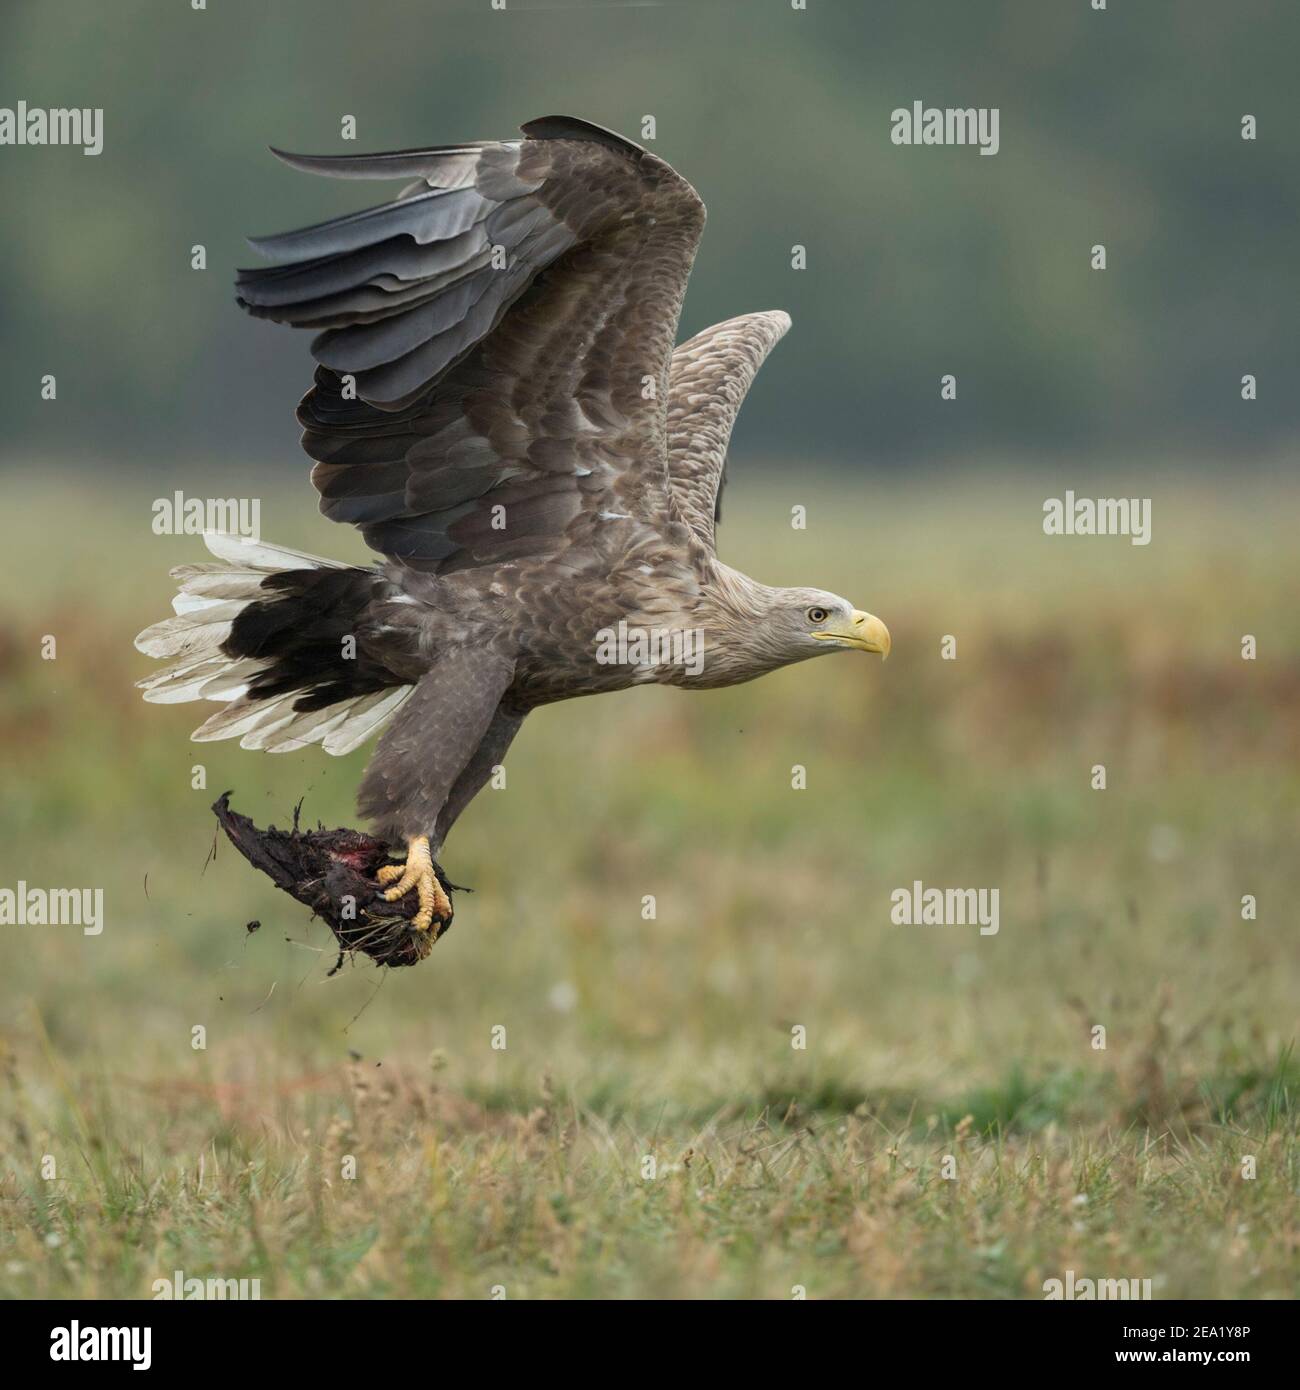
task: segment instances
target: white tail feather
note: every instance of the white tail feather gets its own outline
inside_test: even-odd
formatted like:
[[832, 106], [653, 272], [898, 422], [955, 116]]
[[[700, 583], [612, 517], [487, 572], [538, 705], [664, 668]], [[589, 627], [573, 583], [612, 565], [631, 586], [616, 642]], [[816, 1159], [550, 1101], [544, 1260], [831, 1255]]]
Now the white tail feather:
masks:
[[383, 726], [413, 691], [413, 686], [402, 686], [391, 690], [376, 692], [373, 696], [364, 697], [356, 704], [348, 719], [330, 731], [323, 743], [325, 750], [333, 755], [342, 756], [352, 751]]
[[341, 707], [333, 707], [316, 713], [320, 718], [318, 723], [312, 724], [310, 715], [305, 715], [284, 729], [278, 730], [261, 745], [265, 751], [275, 753], [297, 751], [314, 743], [323, 743], [326, 736], [350, 717], [352, 705]]
[[345, 568], [340, 562], [258, 540], [223, 532], [207, 531], [202, 536], [208, 550], [218, 558], [240, 568], [261, 569], [270, 572], [297, 569], [324, 568]]
[[191, 735], [192, 741], [203, 742], [239, 737], [251, 731], [260, 723], [274, 721], [278, 716], [291, 712], [294, 693], [260, 700], [249, 700], [246, 695], [237, 698], [212, 715]]
[[202, 655], [215, 652], [230, 636], [233, 614], [229, 617], [220, 616], [216, 608], [201, 615], [187, 614], [157, 622], [136, 636], [135, 645], [142, 653], [156, 658], [177, 657], [192, 659]]
[[164, 669], [136, 684], [145, 690], [144, 699], [152, 703], [179, 703], [202, 699], [229, 700], [244, 692], [238, 687], [244, 684], [262, 668], [257, 659], [245, 658], [233, 661], [222, 653]]
[[219, 699], [224, 705], [190, 735], [194, 741], [204, 742], [238, 737], [242, 747], [273, 752], [293, 751], [320, 743], [332, 755], [346, 755], [383, 727], [414, 689], [407, 685], [361, 694], [319, 710], [297, 711], [293, 704], [307, 692], [301, 689], [259, 700], [247, 699], [248, 682], [266, 667], [258, 658], [228, 656], [219, 649], [230, 635], [234, 620], [246, 605], [265, 597], [260, 585], [273, 572], [310, 568], [345, 568], [337, 562], [285, 547], [223, 533], [206, 532], [203, 540], [218, 562], [180, 566], [170, 572], [180, 585], [172, 604], [176, 615], [149, 626], [136, 637], [135, 646], [149, 656], [172, 659], [174, 663], [137, 682], [146, 700], [157, 704]]

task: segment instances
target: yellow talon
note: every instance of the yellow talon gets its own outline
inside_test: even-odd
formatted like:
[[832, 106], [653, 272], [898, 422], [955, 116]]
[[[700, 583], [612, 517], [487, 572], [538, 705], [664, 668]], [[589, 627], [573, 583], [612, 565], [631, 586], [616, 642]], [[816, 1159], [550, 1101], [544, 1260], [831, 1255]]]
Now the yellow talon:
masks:
[[377, 876], [380, 883], [390, 883], [397, 880], [383, 895], [385, 901], [396, 901], [413, 888], [417, 891], [419, 909], [411, 923], [418, 930], [430, 930], [435, 914], [444, 922], [450, 918], [452, 910], [450, 901], [441, 886], [433, 869], [431, 853], [427, 836], [419, 836], [408, 841], [408, 857], [405, 865], [386, 865], [379, 869]]

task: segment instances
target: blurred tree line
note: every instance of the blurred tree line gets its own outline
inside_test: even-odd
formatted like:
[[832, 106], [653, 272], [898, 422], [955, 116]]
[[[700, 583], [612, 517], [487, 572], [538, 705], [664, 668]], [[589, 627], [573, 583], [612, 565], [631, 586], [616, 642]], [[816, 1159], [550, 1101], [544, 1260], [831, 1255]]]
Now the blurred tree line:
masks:
[[[93, 159], [74, 149], [0, 148], [0, 344], [5, 402], [2, 462], [53, 456], [106, 466], [201, 455], [298, 467], [292, 407], [310, 379], [306, 336], [248, 320], [233, 307], [232, 269], [255, 260], [242, 236], [298, 226], [383, 199], [390, 186], [316, 180], [278, 166], [266, 145], [316, 152], [386, 149], [512, 135], [522, 120], [570, 112], [641, 138], [643, 116], [655, 117], [654, 148], [699, 187], [711, 214], [684, 315], [683, 335], [743, 310], [784, 307], [796, 322], [745, 410], [739, 440], [753, 454], [894, 466], [919, 457], [1100, 455], [1119, 461], [1190, 453], [1277, 454], [1294, 436], [1299, 298], [1296, 55], [1300, 50], [1300, 9], [1289, 0], [1087, 0], [806, 0], [724, 0], [632, 5], [578, 0], [332, 0], [206, 0], [5, 0], [0, 20], [0, 105], [103, 106], [105, 151]], [[893, 146], [891, 110], [914, 103], [1000, 108], [1001, 151]], [[39, 378], [57, 375], [58, 403], [40, 400]], [[939, 400], [942, 374], [957, 376], [957, 402]], [[1243, 374], [1258, 376], [1259, 400], [1242, 403]], [[356, 116], [357, 142], [340, 140], [343, 116]], [[1258, 139], [1241, 139], [1242, 115], [1257, 117]], [[207, 270], [190, 269], [193, 246], [206, 247]], [[1095, 244], [1106, 246], [1107, 269], [1090, 268]], [[792, 269], [793, 247], [806, 247], [807, 269]]]

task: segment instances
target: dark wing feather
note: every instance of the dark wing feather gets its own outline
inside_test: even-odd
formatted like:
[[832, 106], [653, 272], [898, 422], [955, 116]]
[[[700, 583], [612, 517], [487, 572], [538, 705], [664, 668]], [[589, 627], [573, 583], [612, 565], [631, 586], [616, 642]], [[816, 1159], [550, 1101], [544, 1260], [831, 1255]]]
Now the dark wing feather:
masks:
[[663, 161], [615, 135], [571, 118], [553, 117], [524, 126], [525, 139], [369, 156], [283, 157], [297, 168], [349, 178], [413, 177], [416, 181], [390, 204], [252, 244], [277, 265], [240, 274], [239, 301], [251, 314], [319, 331], [311, 346], [320, 367], [298, 413], [325, 514], [360, 526], [370, 546], [411, 566], [440, 573], [572, 545], [598, 546], [602, 523], [626, 517], [669, 532], [676, 517], [668, 483], [666, 406], [669, 364], [682, 297], [705, 215], [695, 191]]
[[735, 420], [752, 381], [769, 352], [791, 326], [789, 316], [781, 311], [766, 311], [736, 317], [709, 328], [677, 347], [672, 356], [668, 410], [668, 466], [673, 499], [698, 539], [712, 554], [715, 550], [727, 450]]

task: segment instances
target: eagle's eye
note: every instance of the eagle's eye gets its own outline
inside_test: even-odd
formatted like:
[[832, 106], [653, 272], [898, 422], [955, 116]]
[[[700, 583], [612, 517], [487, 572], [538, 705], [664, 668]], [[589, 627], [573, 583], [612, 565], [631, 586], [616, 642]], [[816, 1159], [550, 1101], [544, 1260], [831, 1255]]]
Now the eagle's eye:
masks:
[[821, 624], [826, 620], [828, 615], [825, 609], [818, 607], [813, 607], [808, 610], [807, 615], [808, 620], [814, 624]]

